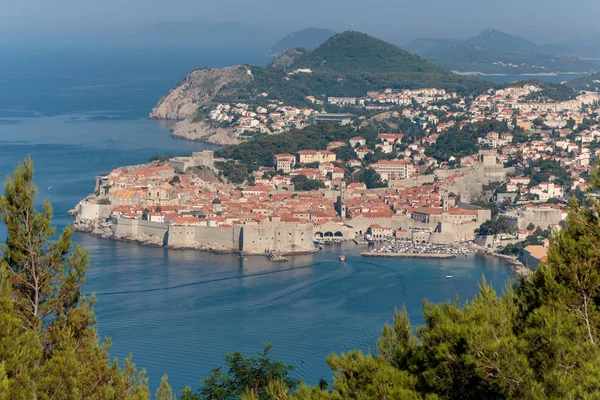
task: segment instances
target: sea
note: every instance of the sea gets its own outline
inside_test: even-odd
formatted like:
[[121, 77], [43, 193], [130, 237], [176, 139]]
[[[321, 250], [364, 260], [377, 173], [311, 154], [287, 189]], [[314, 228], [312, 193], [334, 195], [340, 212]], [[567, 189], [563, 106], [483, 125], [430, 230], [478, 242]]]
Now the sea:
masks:
[[[513, 278], [501, 260], [479, 255], [443, 260], [366, 259], [359, 256], [361, 249], [353, 244], [327, 246], [318, 254], [292, 257], [288, 263], [270, 263], [261, 257], [244, 257], [148, 247], [96, 238], [76, 232], [73, 243], [90, 251], [90, 266], [83, 292], [95, 295], [99, 334], [112, 340], [111, 356], [121, 360], [131, 353], [138, 368], [145, 368], [153, 392], [165, 373], [177, 392], [188, 385], [195, 389], [214, 367], [223, 366], [224, 354], [238, 350], [250, 356], [262, 350], [265, 342], [273, 344], [272, 357], [295, 366], [294, 375], [312, 385], [322, 377], [330, 381], [333, 375], [326, 362], [327, 355], [357, 349], [374, 352], [383, 324], [392, 320], [394, 309], [405, 305], [414, 324], [423, 324], [422, 302], [466, 301], [473, 297], [483, 276], [500, 292]], [[120, 166], [146, 162], [152, 154], [179, 155], [210, 148], [208, 144], [172, 139], [168, 123], [146, 119], [152, 106], [192, 69], [202, 66], [216, 67], [239, 63], [263, 65], [270, 61], [259, 48], [92, 48], [59, 46], [39, 48], [0, 48], [0, 176], [6, 177], [29, 154], [35, 162], [35, 180], [39, 193], [37, 204], [47, 197], [54, 207], [54, 223], [60, 231], [73, 220], [66, 213], [94, 188], [94, 177]], [[6, 228], [0, 224], [0, 236], [5, 238]], [[345, 253], [345, 263], [337, 258]]]
[[554, 75], [488, 75], [479, 77], [496, 83], [503, 83], [516, 82], [524, 80], [531, 80], [535, 79], [553, 83], [561, 83], [576, 79], [584, 76], [584, 74], [558, 74]]

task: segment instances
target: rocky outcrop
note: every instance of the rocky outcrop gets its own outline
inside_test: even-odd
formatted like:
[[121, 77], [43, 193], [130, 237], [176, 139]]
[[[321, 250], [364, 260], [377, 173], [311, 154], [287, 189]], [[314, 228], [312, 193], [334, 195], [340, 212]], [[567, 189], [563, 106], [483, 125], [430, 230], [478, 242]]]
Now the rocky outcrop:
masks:
[[213, 127], [203, 121], [194, 122], [191, 117], [176, 123], [172, 129], [172, 135], [173, 137], [196, 141], [203, 141], [223, 145], [236, 144], [240, 143], [239, 137], [234, 131], [218, 127]]
[[279, 54], [268, 64], [267, 68], [278, 69], [286, 69], [295, 63], [298, 59], [306, 54], [308, 50], [301, 48], [291, 48], [284, 51]]
[[205, 68], [194, 70], [181, 82], [177, 86], [170, 90], [168, 94], [163, 97], [150, 113], [149, 118], [156, 119], [183, 120], [187, 118], [193, 118], [196, 114], [198, 107], [212, 100], [217, 96], [225, 96], [240, 87], [252, 83], [253, 79], [250, 69], [246, 66], [239, 65], [235, 66], [222, 68]]

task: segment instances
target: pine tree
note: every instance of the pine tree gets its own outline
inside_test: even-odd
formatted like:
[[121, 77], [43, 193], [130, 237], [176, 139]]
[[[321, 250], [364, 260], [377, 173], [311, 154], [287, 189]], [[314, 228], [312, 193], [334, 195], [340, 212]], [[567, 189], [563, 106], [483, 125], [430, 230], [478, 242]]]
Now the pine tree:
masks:
[[126, 359], [123, 370], [109, 360], [108, 351], [111, 342], [106, 340], [101, 344], [94, 326], [93, 299], [87, 299], [80, 293], [88, 265], [88, 253], [77, 246], [74, 250], [71, 244], [72, 228], [67, 226], [55, 241], [55, 228], [51, 225], [52, 209], [48, 201], [44, 201], [41, 212], [35, 209], [36, 188], [33, 182], [33, 164], [29, 156], [6, 181], [4, 195], [0, 197], [0, 216], [7, 227], [8, 234], [0, 262], [0, 388], [8, 389], [8, 399], [118, 399], [147, 400], [149, 396], [144, 370], [138, 373], [130, 359]]
[[155, 395], [156, 400], [173, 400], [173, 393], [171, 388], [167, 380], [167, 375], [163, 375], [160, 385]]

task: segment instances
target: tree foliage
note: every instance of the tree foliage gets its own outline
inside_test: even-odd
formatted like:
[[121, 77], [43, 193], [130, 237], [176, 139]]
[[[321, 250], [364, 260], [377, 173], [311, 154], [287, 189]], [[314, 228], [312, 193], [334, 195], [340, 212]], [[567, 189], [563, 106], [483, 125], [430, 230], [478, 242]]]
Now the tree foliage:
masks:
[[309, 178], [304, 175], [295, 175], [291, 180], [294, 185], [294, 189], [297, 191], [306, 191], [317, 190], [325, 187], [324, 181]]
[[78, 247], [73, 249], [71, 243], [73, 229], [68, 227], [54, 240], [57, 230], [51, 225], [52, 209], [48, 201], [44, 201], [41, 211], [35, 209], [36, 188], [33, 183], [33, 163], [28, 157], [5, 182], [5, 194], [0, 197], [0, 217], [6, 225], [8, 233], [5, 245], [1, 247], [0, 274], [0, 399], [149, 399], [148, 388], [144, 370], [138, 373], [130, 358], [126, 359], [122, 370], [116, 362], [110, 363], [108, 353], [110, 341], [101, 342], [94, 327], [93, 298], [87, 299], [81, 292], [89, 262], [87, 252]]
[[290, 375], [294, 368], [280, 361], [274, 361], [269, 358], [269, 353], [272, 345], [266, 344], [264, 350], [258, 354], [258, 357], [244, 357], [241, 352], [233, 352], [225, 356], [225, 362], [228, 369], [227, 373], [222, 372], [221, 368], [215, 368], [210, 376], [202, 380], [200, 387], [195, 394], [188, 386], [181, 394], [180, 400], [231, 400], [240, 398], [262, 400], [279, 398], [272, 395], [279, 393], [281, 397], [289, 391], [294, 391], [299, 382]]

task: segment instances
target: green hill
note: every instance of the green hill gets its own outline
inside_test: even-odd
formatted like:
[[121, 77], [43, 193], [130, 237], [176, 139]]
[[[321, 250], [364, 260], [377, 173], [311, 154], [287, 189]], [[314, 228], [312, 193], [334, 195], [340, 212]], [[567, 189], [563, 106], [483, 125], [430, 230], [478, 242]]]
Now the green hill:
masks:
[[565, 84], [563, 84], [548, 82], [537, 79], [531, 79], [529, 80], [525, 80], [514, 82], [510, 82], [500, 85], [499, 87], [523, 86], [528, 85], [534, 85], [540, 88], [540, 91], [532, 93], [524, 99], [531, 101], [567, 101], [576, 98], [578, 94], [573, 88]]
[[579, 78], [567, 82], [567, 85], [577, 90], [582, 90], [600, 92], [600, 73], [592, 73], [594, 74], [589, 74]]
[[308, 95], [321, 96], [362, 96], [369, 90], [378, 90], [386, 88], [403, 89], [411, 89], [427, 87], [436, 87], [465, 94], [483, 91], [494, 84], [477, 78], [455, 75], [441, 68], [392, 44], [359, 32], [347, 31], [332, 37], [316, 49], [307, 53], [292, 64], [288, 69], [310, 68], [312, 72], [293, 75], [284, 79], [275, 71], [253, 68], [257, 89], [263, 90], [277, 98], [291, 103]]
[[333, 36], [320, 46], [295, 63], [294, 68], [310, 68], [315, 71], [326, 71], [341, 74], [384, 73], [413, 72], [440, 73], [446, 72], [443, 69], [429, 62], [394, 45], [360, 32], [349, 31]]
[[[279, 100], [291, 105], [303, 107], [309, 105], [305, 96], [313, 96], [324, 101], [329, 96], [364, 96], [369, 90], [382, 90], [386, 88], [401, 89], [438, 88], [461, 94], [480, 93], [496, 85], [494, 83], [477, 78], [454, 74], [421, 58], [383, 41], [359, 32], [348, 31], [332, 37], [313, 51], [302, 49], [291, 49], [281, 54], [268, 68], [244, 66], [217, 69], [199, 69], [191, 74], [162, 100], [152, 114], [155, 119], [165, 116], [165, 110], [181, 110], [181, 93], [200, 108], [195, 119], [201, 119], [207, 110], [206, 103], [225, 102], [265, 103], [273, 99]], [[167, 112], [170, 117], [185, 118], [189, 115]], [[301, 68], [310, 68], [310, 72], [294, 72]], [[268, 96], [259, 96], [266, 92]]]

